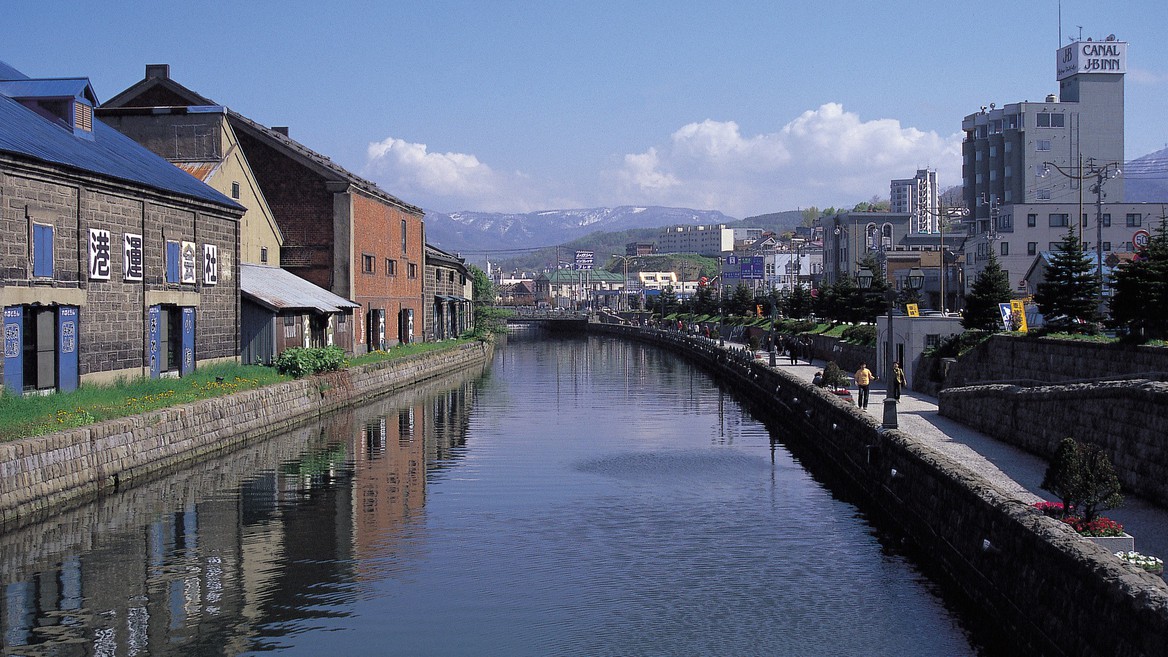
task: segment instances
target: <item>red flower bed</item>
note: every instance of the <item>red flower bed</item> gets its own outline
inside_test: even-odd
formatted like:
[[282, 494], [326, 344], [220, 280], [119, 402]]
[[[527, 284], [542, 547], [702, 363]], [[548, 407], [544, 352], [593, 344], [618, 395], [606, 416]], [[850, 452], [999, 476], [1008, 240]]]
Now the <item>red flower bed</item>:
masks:
[[1098, 517], [1089, 522], [1078, 516], [1066, 514], [1062, 503], [1056, 502], [1038, 502], [1033, 505], [1047, 516], [1055, 517], [1072, 526], [1075, 531], [1084, 536], [1103, 537], [1122, 536], [1125, 528], [1119, 523], [1106, 517]]

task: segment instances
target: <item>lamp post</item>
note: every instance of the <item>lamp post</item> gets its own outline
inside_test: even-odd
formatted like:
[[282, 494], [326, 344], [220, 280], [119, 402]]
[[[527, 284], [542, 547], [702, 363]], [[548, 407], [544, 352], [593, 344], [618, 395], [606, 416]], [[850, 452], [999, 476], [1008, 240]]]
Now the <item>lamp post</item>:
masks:
[[1080, 181], [1080, 217], [1076, 217], [1075, 222], [1079, 222], [1082, 215], [1081, 208], [1082, 202], [1081, 197], [1082, 193], [1081, 182], [1092, 179], [1096, 180], [1089, 190], [1096, 194], [1096, 229], [1097, 236], [1096, 249], [1096, 268], [1098, 288], [1098, 296], [1097, 300], [1098, 308], [1102, 309], [1104, 300], [1103, 295], [1104, 282], [1102, 270], [1103, 259], [1102, 250], [1102, 222], [1103, 218], [1102, 209], [1103, 185], [1107, 180], [1119, 176], [1122, 172], [1118, 162], [1109, 162], [1098, 168], [1094, 163], [1094, 158], [1088, 158], [1089, 169], [1084, 173], [1083, 168], [1082, 157], [1080, 155], [1078, 165], [1078, 174], [1071, 173], [1054, 163], [1044, 161], [1038, 177], [1046, 177], [1052, 168], [1065, 177], [1072, 180]]
[[[897, 400], [892, 396], [894, 364], [895, 363], [894, 350], [893, 313], [896, 303], [896, 291], [890, 286], [885, 292], [885, 298], [887, 310], [887, 326], [888, 336], [884, 371], [882, 373], [886, 381], [886, 393], [884, 405], [883, 427], [888, 428], [897, 428], [898, 424], [897, 415]], [[906, 288], [914, 293], [923, 286], [924, 275], [919, 267], [913, 267], [906, 277]], [[865, 268], [856, 273], [860, 289], [869, 290], [872, 285], [874, 276], [871, 270]]]

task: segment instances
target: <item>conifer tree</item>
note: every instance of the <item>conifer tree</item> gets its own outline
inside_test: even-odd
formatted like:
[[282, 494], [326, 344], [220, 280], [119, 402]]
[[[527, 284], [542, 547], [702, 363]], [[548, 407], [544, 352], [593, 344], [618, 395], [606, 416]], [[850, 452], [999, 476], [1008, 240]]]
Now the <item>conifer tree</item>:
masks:
[[1072, 230], [1068, 230], [1052, 255], [1047, 267], [1044, 282], [1039, 285], [1034, 298], [1040, 312], [1047, 318], [1062, 316], [1094, 323], [1098, 318], [1097, 300], [1098, 282], [1094, 265], [1084, 251], [1081, 242]]
[[970, 293], [965, 299], [965, 306], [962, 312], [962, 327], [968, 330], [981, 330], [992, 331], [999, 330], [1001, 326], [1001, 314], [998, 304], [1010, 302], [1012, 294], [1007, 273], [1000, 265], [995, 254], [991, 250], [986, 267], [975, 278]]
[[1146, 248], [1139, 252], [1136, 259], [1120, 266], [1113, 279], [1113, 294], [1110, 305], [1113, 322], [1118, 326], [1126, 326], [1132, 333], [1145, 339], [1168, 339], [1168, 281], [1168, 227], [1163, 221]]

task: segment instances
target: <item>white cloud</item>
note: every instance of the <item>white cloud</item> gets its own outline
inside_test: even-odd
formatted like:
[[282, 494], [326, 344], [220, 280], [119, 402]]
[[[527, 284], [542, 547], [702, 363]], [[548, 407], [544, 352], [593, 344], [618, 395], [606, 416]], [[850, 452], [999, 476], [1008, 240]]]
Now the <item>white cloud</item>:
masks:
[[368, 145], [365, 173], [395, 195], [409, 202], [433, 209], [495, 211], [529, 211], [545, 208], [544, 199], [534, 196], [530, 179], [522, 173], [499, 173], [471, 154], [457, 153], [430, 153], [425, 144], [412, 143], [391, 137]]
[[834, 102], [800, 115], [777, 132], [744, 137], [735, 122], [704, 121], [687, 125], [674, 132], [667, 144], [624, 157], [623, 166], [603, 175], [611, 193], [623, 203], [659, 204], [721, 210], [736, 217], [808, 206], [850, 205], [875, 195], [887, 197], [890, 179], [911, 177], [919, 167], [937, 168], [939, 181], [944, 187], [960, 183], [960, 135], [946, 137], [900, 125], [899, 120], [885, 119], [865, 121]]
[[524, 212], [555, 208], [612, 205], [661, 205], [719, 210], [738, 217], [810, 206], [849, 206], [874, 196], [887, 197], [890, 179], [911, 177], [918, 168], [936, 168], [942, 188], [960, 183], [960, 135], [942, 136], [902, 125], [895, 119], [864, 120], [833, 102], [799, 115], [776, 132], [745, 136], [734, 121], [707, 120], [680, 127], [662, 144], [622, 156], [612, 169], [599, 172], [597, 182], [586, 189], [570, 189], [575, 182], [540, 180], [521, 172], [499, 172], [471, 154], [429, 152], [427, 146], [391, 137], [368, 146], [365, 173], [395, 195], [428, 209]]

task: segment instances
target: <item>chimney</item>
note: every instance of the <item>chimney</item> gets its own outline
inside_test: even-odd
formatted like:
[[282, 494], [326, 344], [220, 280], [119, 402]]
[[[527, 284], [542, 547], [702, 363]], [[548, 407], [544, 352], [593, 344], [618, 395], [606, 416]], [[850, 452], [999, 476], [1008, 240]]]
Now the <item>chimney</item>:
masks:
[[169, 79], [169, 64], [148, 64], [146, 67], [146, 71], [145, 78], [148, 79], [160, 78], [165, 79]]
[[270, 129], [286, 137], [290, 136], [289, 135], [289, 127], [285, 126], [274, 126]]

